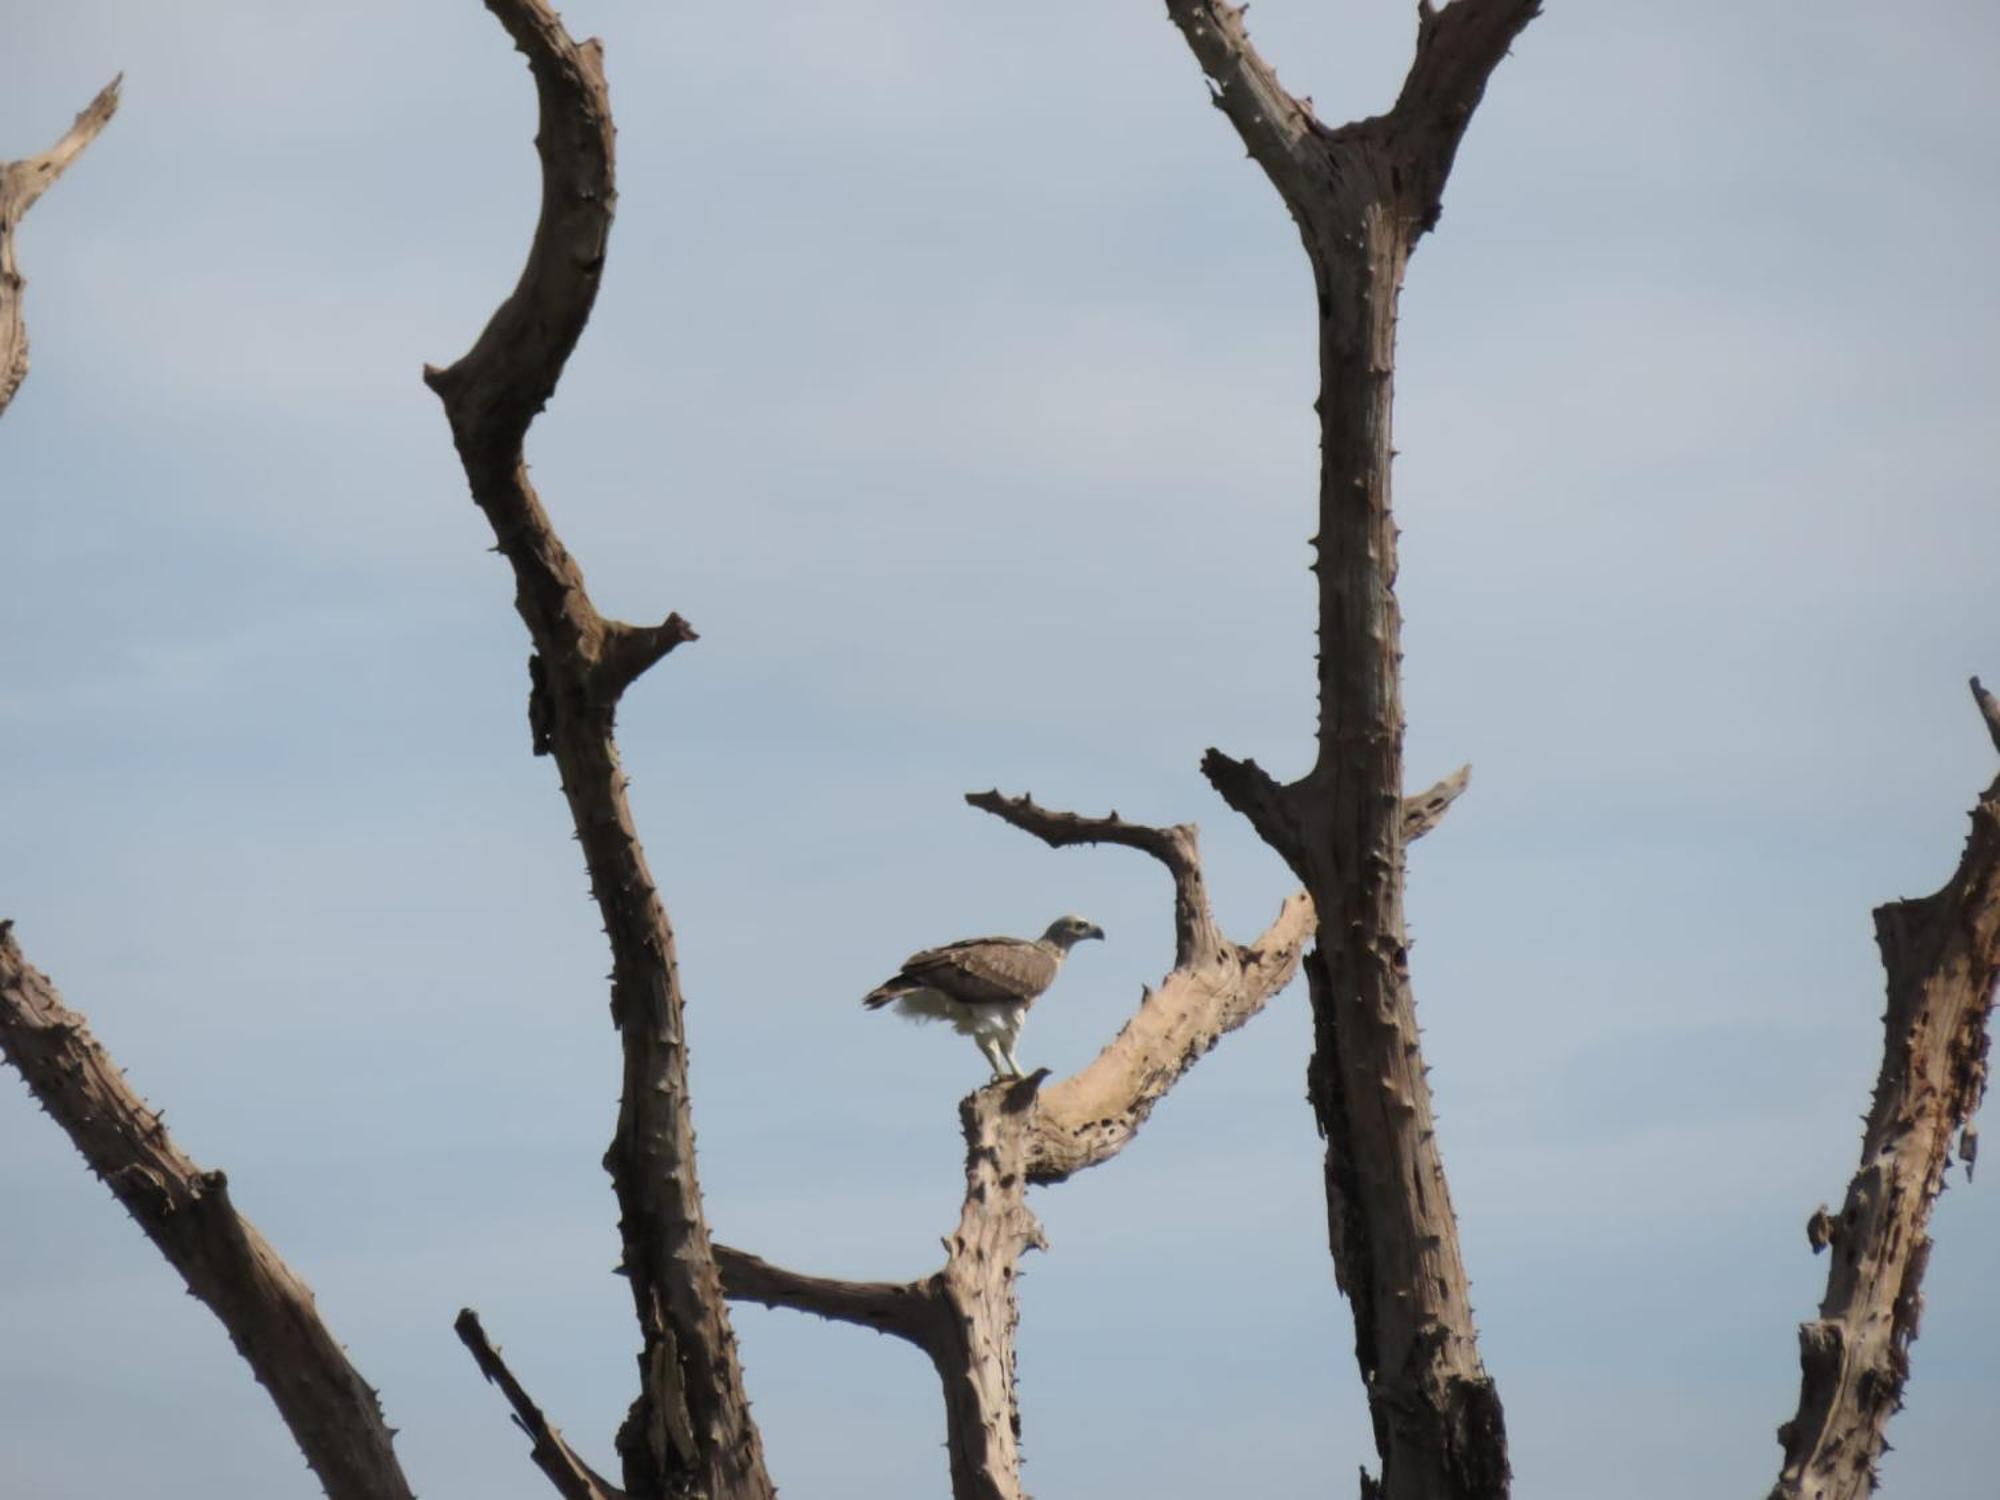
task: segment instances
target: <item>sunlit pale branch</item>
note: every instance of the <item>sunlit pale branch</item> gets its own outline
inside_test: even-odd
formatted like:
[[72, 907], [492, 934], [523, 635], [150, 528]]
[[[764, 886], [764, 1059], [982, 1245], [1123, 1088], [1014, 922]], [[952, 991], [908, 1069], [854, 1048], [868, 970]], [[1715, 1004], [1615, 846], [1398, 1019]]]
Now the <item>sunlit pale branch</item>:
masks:
[[0, 1052], [20, 1072], [35, 1097], [198, 1298], [215, 1314], [275, 1406], [331, 1500], [408, 1500], [413, 1494], [398, 1464], [374, 1390], [362, 1379], [320, 1317], [311, 1291], [230, 1200], [223, 1172], [203, 1170], [183, 1151], [91, 1033], [83, 1016], [66, 1008], [49, 979], [26, 961], [7, 921], [0, 921]]
[[716, 1250], [730, 1297], [791, 1308], [900, 1335], [927, 1351], [943, 1384], [954, 1500], [1021, 1500], [1018, 1408], [1014, 1388], [1015, 1281], [1021, 1255], [1046, 1245], [1025, 1194], [1029, 1184], [1057, 1182], [1114, 1156], [1127, 1145], [1171, 1086], [1223, 1036], [1255, 1015], [1293, 978], [1314, 919], [1304, 894], [1291, 896], [1269, 928], [1251, 946], [1231, 943], [1213, 923], [1193, 826], [1153, 827], [1110, 815], [1093, 818], [1041, 807], [1030, 796], [1006, 797], [997, 791], [969, 794], [965, 800], [1056, 847], [1110, 843], [1143, 851], [1165, 865], [1175, 883], [1176, 964], [1112, 1041], [1080, 1072], [1044, 1088], [1047, 1071], [981, 1088], [959, 1108], [966, 1147], [966, 1188], [958, 1226], [945, 1240], [946, 1264], [930, 1278], [909, 1284], [846, 1282], [784, 1270], [726, 1246]]
[[25, 280], [18, 266], [14, 238], [25, 213], [101, 132], [118, 107], [122, 74], [103, 89], [78, 116], [63, 137], [47, 151], [36, 156], [0, 164], [0, 413], [4, 413], [28, 372], [29, 348], [21, 306]]

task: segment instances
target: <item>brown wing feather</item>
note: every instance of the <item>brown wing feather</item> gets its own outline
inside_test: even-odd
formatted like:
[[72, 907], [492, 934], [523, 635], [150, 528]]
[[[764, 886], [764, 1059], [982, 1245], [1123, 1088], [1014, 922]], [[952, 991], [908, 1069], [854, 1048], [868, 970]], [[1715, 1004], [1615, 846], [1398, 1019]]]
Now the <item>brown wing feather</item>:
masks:
[[875, 1009], [911, 989], [934, 989], [966, 1004], [1017, 1003], [1035, 998], [1052, 984], [1060, 966], [1057, 956], [1036, 942], [1015, 938], [990, 937], [965, 940], [911, 955], [896, 975], [865, 996], [863, 1003]]

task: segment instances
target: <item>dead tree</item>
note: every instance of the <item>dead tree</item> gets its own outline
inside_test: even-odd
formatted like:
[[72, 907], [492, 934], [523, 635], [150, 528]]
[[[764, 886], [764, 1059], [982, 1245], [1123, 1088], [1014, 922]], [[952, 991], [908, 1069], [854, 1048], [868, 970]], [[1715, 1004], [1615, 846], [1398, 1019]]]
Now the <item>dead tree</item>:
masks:
[[25, 213], [101, 132], [117, 109], [122, 75], [104, 88], [78, 116], [63, 137], [44, 154], [0, 164], [0, 414], [4, 412], [28, 373], [29, 351], [21, 304], [25, 280], [17, 263], [14, 235]]
[[[613, 730], [623, 691], [694, 632], [678, 615], [641, 627], [603, 617], [527, 476], [523, 442], [587, 323], [601, 275], [615, 200], [612, 118], [597, 43], [575, 44], [545, 0], [485, 0], [528, 60], [539, 98], [542, 208], [523, 274], [466, 356], [424, 377], [443, 402], [470, 488], [515, 576], [517, 608], [530, 634], [528, 719], [532, 752], [555, 760], [612, 950], [611, 1011], [624, 1047], [623, 1102], [606, 1164], [620, 1205], [623, 1260], [641, 1330], [640, 1390], [618, 1434], [623, 1487], [596, 1473], [573, 1451], [499, 1355], [470, 1309], [455, 1326], [481, 1372], [501, 1388], [543, 1474], [570, 1500], [679, 1496], [759, 1500], [774, 1494], [744, 1392], [723, 1293], [810, 1310], [902, 1334], [927, 1352], [943, 1380], [954, 1495], [999, 1500], [1020, 1496], [1014, 1375], [1015, 1271], [1021, 1254], [1043, 1242], [1025, 1192], [1115, 1156], [1184, 1071], [1293, 979], [1313, 912], [1296, 894], [1253, 945], [1229, 942], [1211, 916], [1193, 829], [1080, 818], [986, 792], [967, 799], [1054, 844], [1123, 843], [1159, 858], [1175, 880], [1174, 969], [1091, 1066], [1042, 1093], [1042, 1076], [976, 1091], [960, 1107], [967, 1146], [967, 1194], [943, 1270], [921, 1284], [869, 1286], [801, 1276], [710, 1243], [695, 1169], [680, 988], [672, 931], [634, 826]], [[226, 1326], [334, 1500], [402, 1500], [410, 1494], [375, 1397], [317, 1316], [310, 1293], [228, 1201], [222, 1174], [196, 1168], [0, 924], [0, 1047], [101, 1176]], [[1413, 806], [1411, 837], [1435, 820], [1436, 805]]]
[[1303, 778], [1281, 785], [1254, 763], [1210, 750], [1203, 766], [1213, 785], [1302, 880], [1319, 913], [1318, 939], [1305, 961], [1316, 1034], [1307, 1087], [1324, 1141], [1329, 1242], [1337, 1278], [1353, 1309], [1357, 1352], [1383, 1469], [1363, 1490], [1393, 1500], [1496, 1500], [1507, 1493], [1509, 1475], [1501, 1400], [1482, 1363], [1419, 1043], [1404, 924], [1403, 732], [1396, 548], [1390, 489], [1396, 309], [1406, 264], [1419, 238], [1436, 224], [1455, 151], [1492, 71], [1537, 10], [1536, 0], [1457, 0], [1441, 9], [1421, 2], [1415, 61], [1389, 113], [1330, 128], [1283, 86], [1249, 41], [1242, 11], [1219, 0], [1168, 0], [1167, 8], [1209, 80], [1213, 98], [1291, 211], [1311, 262], [1318, 301], [1322, 465], [1314, 562], [1318, 591], [1318, 758]]
[[528, 715], [534, 753], [554, 758], [612, 951], [611, 1010], [624, 1050], [623, 1094], [616, 1131], [605, 1161], [619, 1202], [623, 1260], [641, 1330], [640, 1391], [617, 1437], [626, 1488], [636, 1495], [699, 1494], [717, 1500], [760, 1500], [774, 1494], [749, 1406], [703, 1212], [693, 1146], [683, 1011], [673, 932], [635, 829], [613, 731], [620, 697], [646, 670], [696, 633], [677, 613], [656, 625], [636, 626], [602, 616], [528, 479], [523, 449], [527, 428], [549, 399], [590, 314], [598, 289], [615, 202], [613, 123], [597, 42], [574, 43], [546, 0], [486, 0], [530, 64], [539, 99], [542, 208], [522, 278], [466, 355], [449, 367], [426, 369], [425, 380], [443, 401], [470, 488], [515, 576], [517, 608], [533, 640]]
[[[522, 278], [462, 360], [424, 375], [444, 405], [471, 490], [515, 576], [517, 608], [529, 632], [530, 747], [555, 761], [612, 949], [611, 1010], [623, 1044], [623, 1097], [607, 1165], [620, 1206], [624, 1262], [640, 1327], [639, 1391], [618, 1433], [622, 1485], [595, 1473], [567, 1444], [467, 1311], [456, 1327], [482, 1374], [500, 1386], [541, 1470], [569, 1500], [764, 1500], [773, 1493], [744, 1391], [725, 1299], [790, 1307], [904, 1337], [940, 1374], [954, 1500], [1019, 1500], [1014, 1344], [1019, 1260], [1043, 1240], [1026, 1192], [1110, 1160], [1190, 1066], [1306, 968], [1316, 1027], [1308, 1090], [1327, 1146], [1325, 1185], [1335, 1275], [1350, 1299], [1383, 1473], [1362, 1483], [1364, 1500], [1499, 1500], [1509, 1483], [1501, 1404], [1480, 1360], [1417, 1038], [1402, 916], [1404, 854], [1464, 789], [1466, 772], [1404, 798], [1394, 528], [1388, 502], [1396, 302], [1409, 253], [1435, 222], [1454, 152], [1491, 72], [1537, 9], [1532, 0], [1420, 2], [1416, 61], [1388, 114], [1330, 129], [1283, 89], [1220, 0], [1167, 0], [1224, 110], [1300, 225], [1319, 291], [1323, 462], [1318, 531], [1320, 707], [1316, 764], [1291, 784], [1211, 750], [1206, 773], [1305, 883], [1252, 944], [1233, 943], [1212, 918], [1193, 829], [1075, 816], [988, 791], [967, 800], [1054, 846], [1117, 843], [1157, 858], [1174, 880], [1174, 967], [1093, 1062], [1068, 1079], [996, 1082], [961, 1102], [967, 1185], [942, 1268], [920, 1281], [862, 1283], [805, 1275], [710, 1241], [694, 1164], [681, 993], [672, 931], [633, 824], [613, 730], [622, 693], [694, 632], [678, 615], [639, 627], [602, 616], [527, 477], [523, 443], [591, 314], [615, 203], [611, 114], [597, 44], [572, 42], [546, 0], [484, 0], [528, 59], [539, 97], [542, 208]], [[1918, 1327], [1928, 1219], [1955, 1140], [1970, 1170], [2000, 942], [2000, 779], [1980, 798], [1960, 870], [1939, 894], [1876, 912], [1889, 989], [1884, 1058], [1858, 1171], [1841, 1212], [1813, 1215], [1812, 1244], [1835, 1251], [1820, 1316], [1801, 1328], [1801, 1395], [1774, 1500], [1845, 1500], [1868, 1492]], [[399, 1500], [411, 1494], [375, 1396], [319, 1318], [310, 1293], [230, 1201], [222, 1174], [197, 1168], [0, 923], [0, 1051], [231, 1336], [335, 1500]], [[114, 82], [49, 154], [5, 167], [0, 183], [0, 409], [26, 369], [11, 234], [23, 211], [100, 130], [117, 102]], [[1973, 684], [1998, 748], [2000, 705]]]
[[[1322, 463], [1316, 536], [1319, 621], [1317, 761], [1303, 777], [1282, 785], [1257, 766], [1210, 750], [1203, 766], [1213, 784], [1299, 876], [1320, 914], [1316, 942], [1304, 959], [1316, 1029], [1307, 1087], [1326, 1146], [1325, 1187], [1332, 1263], [1355, 1317], [1356, 1347], [1383, 1470], [1362, 1480], [1363, 1500], [1502, 1500], [1510, 1483], [1501, 1401], [1481, 1362], [1416, 1025], [1403, 918], [1404, 853], [1414, 825], [1403, 797], [1397, 538], [1390, 502], [1395, 324], [1404, 268], [1419, 238], [1436, 224], [1456, 147], [1494, 69], [1539, 8], [1535, 0], [1420, 0], [1416, 58], [1389, 113], [1329, 128], [1283, 86], [1249, 41], [1241, 10], [1218, 0], [1166, 0], [1224, 112], [1291, 212], [1311, 261], [1318, 298]], [[1968, 1171], [1977, 1146], [1971, 1120], [1985, 1088], [1989, 1019], [2000, 961], [2000, 780], [1974, 808], [1972, 836], [1954, 879], [1934, 897], [1882, 906], [1875, 921], [1889, 983], [1884, 1056], [1857, 1173], [1838, 1217], [1822, 1207], [1808, 1226], [1813, 1246], [1835, 1250], [1820, 1316], [1800, 1328], [1802, 1383], [1798, 1415], [1779, 1429], [1786, 1459], [1772, 1500], [1855, 1500], [1872, 1491], [1887, 1420], [1898, 1407], [1920, 1311], [1928, 1222], [1956, 1132]], [[2000, 706], [1974, 682], [1974, 693], [2000, 747]], [[1465, 773], [1428, 795], [1440, 816]]]
[[1029, 1186], [1058, 1183], [1121, 1152], [1174, 1083], [1225, 1034], [1243, 1025], [1293, 978], [1314, 916], [1304, 894], [1294, 894], [1253, 944], [1237, 945], [1220, 932], [1210, 909], [1193, 826], [1155, 828], [1109, 817], [1081, 817], [989, 791], [966, 800], [1054, 846], [1107, 843], [1141, 850], [1163, 863], [1174, 881], [1175, 966], [1092, 1063], [1065, 1080], [1043, 1087], [1047, 1072], [987, 1086], [960, 1102], [960, 1120], [966, 1147], [965, 1191], [957, 1227], [946, 1238], [944, 1267], [915, 1283], [864, 1283], [800, 1274], [726, 1247], [719, 1250], [730, 1297], [804, 1311], [904, 1338], [928, 1355], [943, 1385], [953, 1500], [1022, 1500], [1015, 1379], [1016, 1273], [1023, 1253], [1047, 1246], [1026, 1194]]

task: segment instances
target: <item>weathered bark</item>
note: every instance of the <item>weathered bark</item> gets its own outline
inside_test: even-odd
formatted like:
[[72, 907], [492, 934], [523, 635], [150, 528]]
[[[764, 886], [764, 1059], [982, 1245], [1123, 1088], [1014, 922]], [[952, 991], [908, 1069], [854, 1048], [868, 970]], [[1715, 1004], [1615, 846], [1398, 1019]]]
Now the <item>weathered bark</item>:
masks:
[[[1019, 1466], [1020, 1419], [1014, 1381], [1018, 1265], [1027, 1250], [1047, 1247], [1025, 1194], [1028, 1185], [1060, 1182], [1117, 1154], [1136, 1134], [1158, 1101], [1224, 1034], [1243, 1025], [1294, 977], [1314, 918], [1309, 900], [1295, 893], [1253, 946], [1229, 942], [1212, 917], [1193, 826], [1156, 827], [1050, 810], [994, 791], [968, 795], [967, 801], [1057, 846], [1111, 842], [1147, 852], [1167, 867], [1175, 886], [1175, 965], [1091, 1065], [1043, 1090], [1047, 1071], [985, 1087], [960, 1102], [961, 1124], [966, 1146], [966, 1186], [959, 1225], [945, 1241], [945, 1267], [919, 1283], [862, 1283], [801, 1275], [721, 1245], [716, 1250], [729, 1297], [795, 1309], [905, 1337], [929, 1354], [944, 1389], [953, 1500], [1023, 1500]], [[1419, 817], [1430, 827], [1455, 792], [1440, 787]]]
[[475, 1311], [463, 1308], [453, 1326], [486, 1380], [499, 1386], [509, 1402], [516, 1425], [531, 1439], [531, 1457], [565, 1500], [626, 1500], [625, 1493], [596, 1473], [571, 1448], [526, 1391], [488, 1339]]
[[531, 635], [529, 719], [535, 752], [554, 756], [612, 950], [611, 1007], [624, 1051], [623, 1103], [606, 1163], [620, 1205], [623, 1260], [642, 1331], [641, 1390], [617, 1438], [626, 1488], [637, 1497], [696, 1495], [709, 1500], [762, 1500], [773, 1493], [749, 1409], [703, 1210], [695, 1163], [681, 992], [672, 931], [635, 830], [613, 733], [618, 698], [642, 672], [695, 633], [675, 614], [656, 626], [632, 626], [600, 615], [528, 478], [523, 453], [526, 429], [550, 396], [589, 316], [599, 284], [615, 200], [612, 116], [597, 42], [573, 43], [546, 0], [485, 0], [529, 61], [539, 97], [542, 207], [524, 272], [468, 354], [446, 369], [427, 368], [425, 380], [441, 396], [471, 489], [515, 575], [517, 608]]
[[215, 1314], [259, 1382], [264, 1386], [330, 1500], [408, 1500], [413, 1494], [400, 1468], [374, 1390], [361, 1378], [320, 1318], [311, 1292], [230, 1200], [223, 1172], [203, 1170], [183, 1151], [90, 1032], [84, 1017], [65, 1007], [51, 981], [26, 961], [7, 921], [0, 921], [0, 1053], [19, 1071], [36, 1098], [199, 1299]]
[[1307, 1087], [1327, 1146], [1325, 1185], [1335, 1274], [1353, 1307], [1358, 1362], [1368, 1395], [1383, 1474], [1363, 1487], [1394, 1500], [1498, 1500], [1509, 1481], [1501, 1403], [1479, 1357], [1464, 1266], [1435, 1133], [1411, 990], [1403, 910], [1405, 829], [1396, 531], [1390, 506], [1391, 424], [1397, 302], [1407, 261], [1420, 236], [1435, 224], [1455, 150], [1492, 70], [1537, 9], [1536, 0], [1459, 0], [1443, 8], [1421, 3], [1415, 62], [1390, 113], [1330, 129], [1284, 87], [1249, 42], [1240, 11], [1217, 0], [1168, 0], [1167, 8], [1211, 82], [1214, 98], [1291, 210], [1311, 262], [1318, 299], [1322, 460], [1314, 570], [1318, 577], [1319, 709], [1316, 764], [1301, 780], [1281, 786], [1254, 765], [1210, 752], [1204, 764], [1212, 782], [1298, 874], [1319, 913], [1318, 942], [1305, 961], [1316, 1027]]
[[70, 130], [45, 154], [0, 164], [0, 413], [4, 413], [28, 373], [29, 349], [21, 306], [25, 280], [18, 265], [13, 237], [25, 213], [97, 136], [117, 110], [122, 75], [108, 84], [76, 118]]
[[[1859, 1166], [1837, 1218], [1821, 1208], [1808, 1228], [1813, 1248], [1833, 1251], [1818, 1319], [1800, 1325], [1801, 1389], [1797, 1414], [1778, 1430], [1786, 1454], [1772, 1500], [1859, 1500], [1873, 1492], [1888, 1421], [1899, 1407], [1922, 1308], [1921, 1283], [1931, 1247], [1926, 1228], [1948, 1166], [1955, 1132], [1969, 1173], [1975, 1149], [1972, 1119], [1986, 1087], [1989, 1021], [2000, 964], [2000, 779], [1994, 780], [1974, 806], [1966, 849], [1949, 884], [1929, 897], [1886, 903], [1873, 914], [1888, 985], [1883, 1058], [1864, 1132]], [[1971, 687], [1996, 745], [2000, 749], [2000, 705], [1974, 680]]]

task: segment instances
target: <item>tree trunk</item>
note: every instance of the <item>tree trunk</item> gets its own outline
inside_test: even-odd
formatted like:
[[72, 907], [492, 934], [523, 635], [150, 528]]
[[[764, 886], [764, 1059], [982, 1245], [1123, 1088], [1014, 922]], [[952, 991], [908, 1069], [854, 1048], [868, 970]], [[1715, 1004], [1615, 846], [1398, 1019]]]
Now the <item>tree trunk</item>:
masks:
[[1357, 1360], [1366, 1386], [1382, 1471], [1363, 1491], [1397, 1500], [1502, 1500], [1510, 1484], [1501, 1401], [1479, 1357], [1466, 1275], [1436, 1136], [1409, 975], [1403, 907], [1405, 852], [1397, 556], [1390, 483], [1396, 315], [1404, 268], [1417, 241], [1435, 222], [1453, 154], [1494, 66], [1537, 9], [1531, 0], [1459, 0], [1442, 10], [1421, 4], [1416, 60], [1391, 114], [1329, 129], [1283, 87], [1249, 42], [1240, 11], [1216, 0], [1168, 0], [1168, 9], [1210, 80], [1218, 104], [1291, 209], [1313, 267], [1318, 303], [1322, 461], [1316, 544], [1319, 655], [1317, 760], [1305, 778], [1281, 786], [1256, 766], [1211, 751], [1204, 765], [1213, 783], [1299, 875], [1319, 914], [1318, 941], [1305, 960], [1316, 1029], [1307, 1087], [1326, 1146], [1325, 1181], [1331, 1255], [1354, 1314]]
[[641, 1332], [640, 1390], [617, 1437], [626, 1488], [637, 1498], [697, 1496], [704, 1500], [768, 1500], [774, 1494], [745, 1392], [696, 1172], [681, 991], [671, 927], [635, 829], [613, 732], [619, 698], [638, 676], [695, 633], [677, 614], [654, 626], [634, 626], [601, 616], [528, 477], [523, 449], [527, 428], [548, 400], [590, 315], [601, 276], [615, 198], [612, 116], [597, 42], [574, 43], [546, 0], [485, 0], [527, 58], [539, 93], [542, 208], [521, 280], [462, 359], [424, 376], [443, 401], [471, 490], [516, 578], [516, 605], [533, 641], [528, 712], [533, 750], [554, 757], [613, 955], [611, 1010], [623, 1044], [623, 1092], [615, 1136], [604, 1160], [619, 1202], [623, 1260]]

